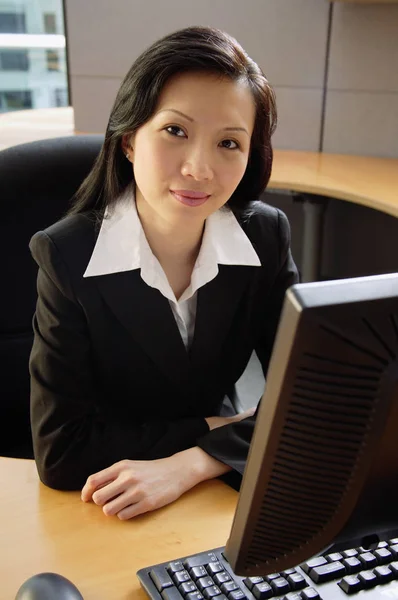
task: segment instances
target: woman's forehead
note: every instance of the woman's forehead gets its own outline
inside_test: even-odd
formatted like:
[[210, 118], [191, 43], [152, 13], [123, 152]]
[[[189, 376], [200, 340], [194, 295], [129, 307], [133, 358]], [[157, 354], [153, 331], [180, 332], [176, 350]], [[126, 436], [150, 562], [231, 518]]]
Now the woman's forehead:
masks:
[[[194, 121], [202, 120], [231, 121], [243, 121], [248, 128], [253, 129], [255, 114], [255, 104], [253, 95], [247, 83], [242, 80], [235, 81], [230, 78], [211, 73], [189, 73], [177, 74], [166, 83], [160, 95], [154, 115], [170, 110], [178, 111], [189, 117]], [[238, 126], [234, 122], [231, 126]]]

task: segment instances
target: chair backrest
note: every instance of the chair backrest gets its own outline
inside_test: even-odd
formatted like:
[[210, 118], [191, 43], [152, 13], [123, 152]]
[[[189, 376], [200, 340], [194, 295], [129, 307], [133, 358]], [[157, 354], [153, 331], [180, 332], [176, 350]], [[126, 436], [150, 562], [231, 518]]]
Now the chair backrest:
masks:
[[32, 320], [37, 298], [36, 287], [37, 267], [32, 258], [28, 246], [30, 239], [35, 232], [43, 229], [64, 216], [70, 206], [70, 199], [88, 173], [101, 148], [104, 139], [102, 135], [85, 135], [49, 139], [20, 145], [0, 151], [0, 254], [2, 261], [0, 282], [0, 455], [29, 457], [33, 455], [30, 429], [29, 406], [30, 388], [28, 362], [33, 339]]

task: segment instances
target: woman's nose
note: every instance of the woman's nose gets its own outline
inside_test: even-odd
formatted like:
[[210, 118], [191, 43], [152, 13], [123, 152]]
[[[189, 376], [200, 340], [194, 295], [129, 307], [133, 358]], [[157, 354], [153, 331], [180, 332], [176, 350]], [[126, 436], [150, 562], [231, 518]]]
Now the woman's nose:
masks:
[[210, 164], [210, 158], [208, 152], [201, 150], [203, 151], [194, 151], [187, 156], [184, 161], [181, 170], [183, 175], [187, 177], [191, 177], [198, 181], [208, 180], [212, 180], [214, 175], [213, 170]]

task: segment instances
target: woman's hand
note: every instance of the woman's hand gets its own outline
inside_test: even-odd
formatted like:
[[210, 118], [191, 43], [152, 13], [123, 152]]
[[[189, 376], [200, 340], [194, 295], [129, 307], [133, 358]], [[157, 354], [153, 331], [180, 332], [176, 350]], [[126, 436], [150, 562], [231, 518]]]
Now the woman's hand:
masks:
[[167, 458], [149, 461], [141, 461], [123, 460], [104, 470], [90, 476], [82, 490], [81, 499], [86, 502], [93, 500], [95, 504], [102, 506], [105, 515], [117, 515], [119, 519], [126, 520], [143, 513], [157, 509], [172, 502], [201, 481], [218, 476], [228, 471], [229, 467], [213, 458], [196, 446]]

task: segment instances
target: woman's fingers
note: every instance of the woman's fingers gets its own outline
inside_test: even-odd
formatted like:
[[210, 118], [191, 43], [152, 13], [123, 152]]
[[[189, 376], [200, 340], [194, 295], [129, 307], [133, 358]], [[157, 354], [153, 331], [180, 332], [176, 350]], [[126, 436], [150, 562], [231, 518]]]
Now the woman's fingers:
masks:
[[117, 517], [121, 520], [127, 520], [150, 511], [163, 506], [168, 503], [157, 503], [156, 506], [153, 506], [151, 501], [147, 498], [137, 502], [126, 507], [117, 513]]
[[96, 490], [92, 495], [92, 499], [94, 503], [100, 506], [104, 505], [112, 499], [118, 496], [124, 492], [131, 484], [128, 484], [125, 479], [118, 477], [117, 479], [109, 483], [105, 486], [100, 489]]
[[138, 497], [136, 499], [135, 494], [128, 490], [117, 497], [106, 503], [103, 507], [103, 511], [105, 515], [110, 516], [118, 514], [125, 509], [135, 505], [142, 498]]
[[119, 474], [125, 467], [127, 461], [120, 461], [105, 469], [89, 476], [82, 490], [81, 495], [81, 499], [86, 502], [92, 500], [93, 494], [98, 490], [102, 489], [117, 478]]

